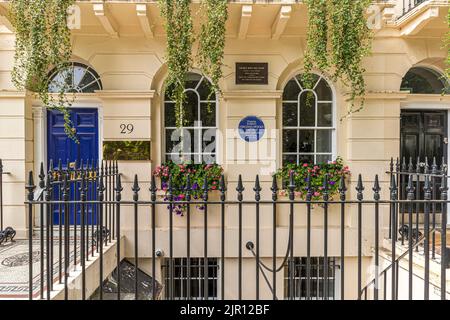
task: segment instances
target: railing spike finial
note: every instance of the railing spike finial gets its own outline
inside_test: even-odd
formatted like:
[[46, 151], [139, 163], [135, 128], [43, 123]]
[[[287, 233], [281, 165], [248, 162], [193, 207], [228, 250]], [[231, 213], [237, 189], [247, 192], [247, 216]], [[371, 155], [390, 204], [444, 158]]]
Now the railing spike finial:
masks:
[[203, 183], [203, 200], [206, 201], [208, 200], [209, 190], [208, 177], [205, 175]]
[[191, 199], [191, 189], [192, 191], [191, 179], [190, 174], [188, 174], [186, 179], [185, 192], [186, 201], [190, 201]]
[[421, 172], [421, 167], [422, 165], [420, 161], [420, 157], [418, 155], [416, 165], [416, 173], [420, 174]]
[[397, 174], [399, 171], [400, 173], [401, 167], [400, 160], [398, 156], [396, 159], [396, 166], [395, 166]]
[[239, 175], [238, 180], [236, 191], [238, 192], [238, 201], [242, 201], [243, 199], [243, 192], [245, 189], [243, 185], [242, 176], [243, 175]]
[[[154, 174], [152, 174], [151, 179], [151, 184], [150, 188], [151, 196], [151, 201], [156, 201], [156, 194], [158, 190], [156, 184], [156, 178]], [[117, 177], [118, 181], [120, 182], [120, 173]]]
[[307, 190], [306, 199], [307, 201], [311, 201], [314, 191], [312, 185], [311, 172], [308, 172], [307, 181], [306, 192]]
[[409, 160], [408, 168], [408, 172], [412, 173], [414, 171], [414, 167], [412, 157], [410, 157]]
[[274, 174], [272, 178], [272, 184], [271, 188], [272, 194], [272, 200], [275, 201], [278, 199], [278, 189], [279, 191], [278, 185], [277, 176]]
[[398, 190], [396, 182], [396, 178], [395, 175], [391, 175], [390, 184], [390, 186], [391, 200], [396, 200], [397, 196], [397, 192]]
[[437, 174], [437, 172], [438, 168], [437, 163], [435, 155], [433, 158], [432, 167], [432, 174]]
[[413, 179], [413, 175], [409, 175], [408, 180], [407, 189], [406, 187], [407, 195], [407, 200], [414, 200], [414, 193], [415, 189]]
[[138, 201], [139, 199], [139, 193], [140, 189], [138, 180], [138, 176], [139, 175], [135, 174], [134, 179], [132, 190], [133, 192], [133, 199], [134, 201]]
[[27, 197], [29, 201], [33, 201], [34, 199], [34, 191], [36, 187], [34, 184], [33, 171], [29, 171], [28, 180], [28, 185], [27, 183], [26, 188], [28, 191], [28, 197]]
[[67, 173], [63, 174], [63, 192], [62, 196], [64, 201], [69, 201], [70, 193], [70, 185], [69, 180], [70, 182], [69, 173], [65, 172]]
[[372, 189], [374, 192], [374, 199], [375, 201], [379, 201], [380, 199], [380, 193], [381, 189], [379, 181], [379, 177], [378, 174], [375, 176], [375, 180], [374, 185]]
[[226, 199], [226, 198], [225, 194], [227, 190], [226, 186], [225, 177], [223, 173], [221, 176], [219, 187], [219, 189], [221, 193], [221, 201], [225, 201]]
[[42, 161], [40, 164], [39, 182], [39, 186], [42, 190], [45, 186], [45, 175], [46, 177], [44, 170], [44, 165]]
[[53, 159], [50, 159], [49, 164], [48, 172], [51, 173], [52, 173], [54, 168], [54, 164]]
[[61, 174], [62, 168], [62, 161], [61, 157], [58, 161], [58, 170]]
[[424, 173], [427, 174], [429, 173], [429, 163], [427, 155], [425, 158], [424, 167]]
[[329, 175], [327, 174], [325, 174], [323, 181], [323, 190], [322, 188], [323, 199], [324, 201], [328, 201], [329, 199]]
[[357, 194], [357, 198], [359, 201], [363, 200], [363, 192], [365, 188], [364, 188], [362, 179], [362, 175], [360, 174], [359, 173], [358, 180], [356, 188]]
[[440, 168], [441, 174], [446, 174], [447, 172], [447, 165], [445, 161], [445, 157], [443, 155], [441, 162], [441, 170]]
[[255, 183], [255, 187], [254, 185], [253, 191], [255, 192], [255, 199], [256, 201], [260, 201], [261, 199], [261, 194], [260, 194], [262, 190], [260, 183], [260, 179], [258, 174], [256, 177]]
[[424, 200], [431, 200], [432, 193], [431, 193], [432, 191], [430, 183], [430, 179], [429, 175], [427, 175], [425, 176], [424, 189]]
[[87, 191], [86, 178], [85, 173], [83, 172], [81, 172], [81, 177], [79, 189], [80, 193], [80, 200], [83, 201], [85, 200], [86, 193], [85, 192]]
[[117, 175], [116, 182], [115, 190], [116, 194], [116, 201], [121, 201], [121, 193], [123, 190], [123, 188], [121, 180], [121, 174]]
[[392, 173], [394, 170], [394, 159], [395, 158], [391, 157], [389, 167], [390, 172]]
[[402, 162], [402, 170], [403, 172], [407, 170], [406, 159], [403, 155]]
[[294, 171], [291, 170], [289, 176], [289, 184], [288, 188], [289, 192], [289, 199], [292, 201], [296, 200], [295, 199], [295, 190], [296, 186], [294, 176]]
[[342, 175], [340, 179], [340, 182], [338, 190], [340, 194], [340, 199], [341, 201], [345, 201], [346, 197], [346, 193], [347, 189], [345, 181], [345, 175]]
[[167, 197], [169, 201], [173, 201], [173, 182], [172, 178], [173, 179], [171, 174], [169, 174], [169, 179], [167, 189]]

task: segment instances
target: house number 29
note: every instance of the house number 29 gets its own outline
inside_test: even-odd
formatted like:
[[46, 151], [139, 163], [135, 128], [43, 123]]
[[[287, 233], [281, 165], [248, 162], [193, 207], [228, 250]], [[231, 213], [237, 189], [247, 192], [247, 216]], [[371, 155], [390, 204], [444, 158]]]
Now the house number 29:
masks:
[[133, 133], [134, 129], [134, 125], [132, 124], [121, 124], [120, 127], [121, 130], [121, 134], [129, 134]]

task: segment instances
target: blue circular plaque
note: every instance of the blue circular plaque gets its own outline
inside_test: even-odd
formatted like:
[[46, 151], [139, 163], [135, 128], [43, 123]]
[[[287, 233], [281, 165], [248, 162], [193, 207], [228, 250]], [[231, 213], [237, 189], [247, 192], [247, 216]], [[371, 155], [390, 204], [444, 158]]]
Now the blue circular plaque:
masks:
[[259, 118], [255, 116], [248, 116], [241, 120], [239, 124], [239, 132], [240, 136], [244, 141], [249, 142], [255, 142], [260, 140], [263, 136], [265, 132], [265, 126], [263, 121]]

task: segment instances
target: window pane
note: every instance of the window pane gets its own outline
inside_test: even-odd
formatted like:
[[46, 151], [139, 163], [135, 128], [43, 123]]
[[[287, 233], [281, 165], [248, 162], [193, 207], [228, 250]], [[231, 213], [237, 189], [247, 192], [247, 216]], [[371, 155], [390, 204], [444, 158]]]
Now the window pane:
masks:
[[327, 163], [332, 160], [332, 155], [317, 155], [316, 163], [318, 164]]
[[300, 130], [299, 143], [299, 152], [302, 153], [310, 153], [314, 152], [314, 130]]
[[[166, 129], [166, 140], [165, 138], [166, 152], [168, 153], [172, 153], [175, 146], [179, 144], [180, 144], [181, 139], [180, 135], [180, 131], [177, 129]], [[174, 135], [174, 138], [176, 141], [172, 141], [172, 135], [173, 133]], [[176, 130], [177, 132], [177, 133], [174, 134]]]
[[207, 130], [202, 130], [202, 137], [201, 135], [202, 142], [202, 152], [209, 153], [214, 153], [216, 148], [216, 138], [217, 130], [215, 129], [205, 129]]
[[319, 103], [318, 106], [318, 122], [317, 126], [322, 127], [332, 127], [333, 123], [332, 107], [332, 103]]
[[84, 77], [83, 78], [80, 82], [79, 87], [82, 88], [92, 83], [95, 79], [93, 75], [89, 72], [86, 72]]
[[165, 109], [164, 113], [165, 117], [165, 126], [168, 127], [176, 127], [175, 107], [175, 105], [174, 103], [166, 102], [165, 105]]
[[200, 84], [197, 90], [200, 96], [200, 99], [203, 101], [216, 101], [216, 96], [214, 91], [211, 86], [211, 84], [205, 77]]
[[309, 88], [307, 88], [307, 87], [302, 78], [302, 75], [299, 75], [296, 77], [300, 83], [303, 89], [309, 89], [313, 89], [319, 79], [319, 76], [315, 74], [312, 74], [312, 86]]
[[306, 91], [301, 94], [300, 103], [300, 126], [315, 126], [315, 97], [310, 91]]
[[283, 152], [293, 152], [297, 152], [297, 130], [283, 130]]
[[211, 102], [208, 107], [208, 103], [201, 103], [201, 118], [202, 126], [205, 127], [215, 127], [216, 125], [216, 104], [212, 102]]
[[332, 146], [331, 142], [332, 138], [332, 131], [330, 130], [317, 130], [317, 152], [332, 152]]
[[298, 101], [298, 97], [300, 93], [301, 90], [299, 86], [295, 80], [293, 79], [289, 81], [285, 87], [283, 93], [283, 100], [286, 101]]
[[305, 163], [310, 164], [314, 164], [314, 156], [312, 155], [299, 155], [299, 164], [303, 164]]
[[292, 164], [297, 164], [297, 156], [295, 155], [283, 155], [283, 165]]
[[319, 82], [315, 90], [316, 93], [319, 101], [332, 101], [332, 93], [331, 89], [326, 80], [322, 78]]
[[198, 120], [198, 103], [199, 103], [197, 94], [195, 92], [189, 91], [185, 93], [187, 94], [186, 102], [184, 106], [184, 118], [183, 125], [187, 127], [192, 127], [194, 126], [194, 122]]
[[445, 87], [445, 83], [442, 76], [433, 71], [429, 69], [417, 67], [410, 69], [403, 79], [401, 86], [401, 90], [406, 90], [412, 93], [421, 94], [438, 94], [442, 93]]
[[195, 89], [197, 86], [202, 77], [201, 75], [194, 73], [188, 73], [186, 80], [186, 83], [185, 88], [188, 89], [188, 88]]
[[297, 127], [298, 125], [298, 104], [296, 103], [283, 103], [283, 126], [292, 126]]

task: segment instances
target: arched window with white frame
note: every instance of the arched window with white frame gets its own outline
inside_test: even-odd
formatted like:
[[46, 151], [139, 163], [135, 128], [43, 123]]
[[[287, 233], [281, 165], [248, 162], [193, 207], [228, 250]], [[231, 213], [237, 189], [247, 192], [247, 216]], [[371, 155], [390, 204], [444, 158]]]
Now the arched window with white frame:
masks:
[[302, 80], [302, 76], [298, 75], [292, 78], [286, 85], [283, 91], [282, 122], [282, 156], [283, 165], [290, 164], [301, 164], [305, 163], [312, 164], [326, 163], [333, 160], [335, 153], [335, 131], [334, 98], [332, 89], [326, 79], [321, 76], [314, 74], [312, 89], [307, 89]]
[[217, 99], [211, 84], [207, 78], [200, 74], [191, 72], [187, 76], [185, 87], [186, 97], [181, 128], [177, 128], [176, 121], [175, 103], [171, 98], [171, 88], [166, 88], [165, 92], [164, 109], [164, 160], [179, 163], [204, 163], [209, 164], [216, 163], [217, 159], [216, 137], [217, 129]]
[[93, 93], [98, 90], [102, 90], [102, 83], [99, 75], [94, 69], [84, 64], [76, 62], [73, 62], [61, 68], [55, 69], [50, 73], [48, 89], [50, 93], [59, 93], [63, 87], [66, 93]]

